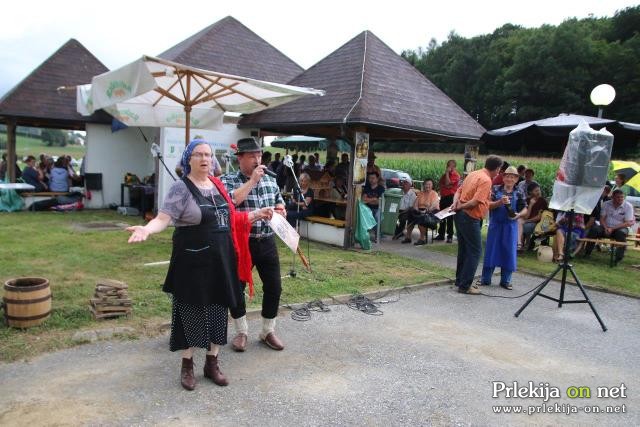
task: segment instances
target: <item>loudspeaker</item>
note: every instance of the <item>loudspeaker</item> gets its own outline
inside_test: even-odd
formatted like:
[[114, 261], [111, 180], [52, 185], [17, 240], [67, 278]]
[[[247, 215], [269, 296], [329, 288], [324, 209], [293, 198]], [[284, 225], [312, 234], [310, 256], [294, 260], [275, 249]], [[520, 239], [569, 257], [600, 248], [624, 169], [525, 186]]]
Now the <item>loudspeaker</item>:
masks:
[[611, 149], [613, 144], [613, 137], [609, 134], [595, 132], [591, 129], [582, 129], [579, 127], [571, 133], [563, 162], [564, 182], [571, 185], [589, 187], [598, 187], [602, 188], [605, 185], [608, 173]]

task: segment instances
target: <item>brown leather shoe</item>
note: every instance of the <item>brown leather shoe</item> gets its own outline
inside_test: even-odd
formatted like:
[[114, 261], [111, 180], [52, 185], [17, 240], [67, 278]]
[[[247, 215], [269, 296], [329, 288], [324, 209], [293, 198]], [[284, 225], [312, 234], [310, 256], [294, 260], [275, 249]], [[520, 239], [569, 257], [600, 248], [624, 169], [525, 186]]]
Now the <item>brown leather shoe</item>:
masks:
[[267, 345], [269, 347], [275, 350], [279, 351], [284, 349], [284, 345], [280, 339], [273, 332], [269, 332], [265, 337], [261, 337], [261, 341]]
[[217, 356], [211, 355], [206, 355], [206, 362], [204, 368], [204, 376], [211, 379], [214, 383], [220, 386], [228, 386], [229, 382], [219, 368]]
[[247, 335], [243, 333], [239, 333], [233, 338], [232, 343], [232, 349], [237, 352], [243, 352], [246, 350], [247, 342]]
[[193, 360], [191, 357], [190, 359], [182, 358], [181, 377], [181, 385], [187, 390], [194, 390], [196, 383], [193, 368]]

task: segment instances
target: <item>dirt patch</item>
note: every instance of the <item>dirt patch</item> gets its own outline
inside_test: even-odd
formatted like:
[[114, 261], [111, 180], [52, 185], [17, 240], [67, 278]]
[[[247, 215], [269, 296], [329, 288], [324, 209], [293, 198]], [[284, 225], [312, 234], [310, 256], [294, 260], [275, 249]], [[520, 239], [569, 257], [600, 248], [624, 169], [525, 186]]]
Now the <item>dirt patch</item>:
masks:
[[91, 222], [87, 223], [76, 223], [72, 225], [72, 229], [76, 231], [84, 232], [91, 231], [105, 231], [122, 230], [130, 226], [130, 224], [118, 222]]

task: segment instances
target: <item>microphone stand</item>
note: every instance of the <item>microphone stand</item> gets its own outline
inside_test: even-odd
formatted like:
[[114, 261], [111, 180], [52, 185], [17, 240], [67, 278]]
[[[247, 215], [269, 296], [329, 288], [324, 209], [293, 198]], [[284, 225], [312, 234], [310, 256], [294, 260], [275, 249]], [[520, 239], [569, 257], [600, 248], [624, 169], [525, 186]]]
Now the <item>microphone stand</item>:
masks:
[[[309, 206], [306, 201], [298, 180], [295, 174], [293, 167], [293, 163], [286, 158], [283, 162], [284, 165], [289, 168], [291, 172], [294, 179], [294, 195], [297, 189], [298, 196], [294, 199], [301, 199], [305, 207], [308, 208]], [[296, 252], [293, 255], [291, 268], [288, 275], [290, 277], [294, 278], [298, 275], [295, 268]], [[299, 218], [296, 218], [296, 230], [299, 235]], [[300, 209], [300, 203], [296, 200], [297, 212], [299, 217]]]

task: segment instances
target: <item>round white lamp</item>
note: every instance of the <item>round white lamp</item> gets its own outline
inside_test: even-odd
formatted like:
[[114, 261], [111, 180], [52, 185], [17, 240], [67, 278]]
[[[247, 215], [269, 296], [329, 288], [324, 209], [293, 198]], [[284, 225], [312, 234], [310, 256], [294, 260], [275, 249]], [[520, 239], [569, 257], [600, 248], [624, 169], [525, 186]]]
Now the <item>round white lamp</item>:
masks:
[[593, 89], [590, 95], [590, 99], [593, 104], [599, 107], [598, 110], [598, 118], [602, 118], [603, 107], [608, 105], [612, 103], [615, 98], [616, 94], [615, 89], [611, 85], [607, 84], [600, 84]]

